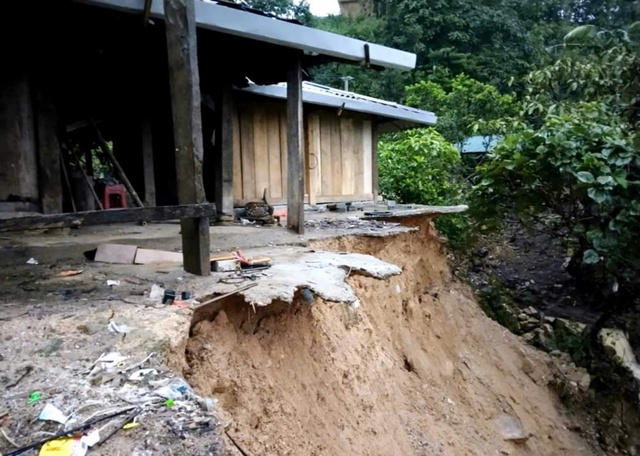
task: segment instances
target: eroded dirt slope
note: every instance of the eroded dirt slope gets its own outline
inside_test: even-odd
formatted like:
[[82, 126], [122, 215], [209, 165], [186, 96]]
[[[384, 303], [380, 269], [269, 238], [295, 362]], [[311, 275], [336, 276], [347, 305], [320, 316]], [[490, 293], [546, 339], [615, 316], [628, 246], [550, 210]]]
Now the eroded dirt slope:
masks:
[[[360, 300], [360, 307], [315, 300], [312, 306], [299, 299], [290, 306], [275, 305], [271, 313], [262, 313], [260, 324], [246, 325], [254, 310], [240, 302], [232, 302], [211, 321], [198, 322], [187, 344], [185, 376], [201, 394], [216, 397], [229, 423], [228, 433], [247, 454], [259, 455], [438, 455], [585, 455], [594, 453], [578, 435], [566, 429], [571, 421], [546, 383], [551, 377], [546, 358], [484, 315], [466, 287], [453, 281], [446, 263], [445, 253], [428, 220], [421, 220], [421, 231], [385, 239], [347, 238], [325, 241], [315, 247], [333, 250], [369, 253], [403, 267], [403, 274], [385, 281], [354, 275], [349, 280]], [[523, 444], [505, 440], [508, 436], [530, 437]]]

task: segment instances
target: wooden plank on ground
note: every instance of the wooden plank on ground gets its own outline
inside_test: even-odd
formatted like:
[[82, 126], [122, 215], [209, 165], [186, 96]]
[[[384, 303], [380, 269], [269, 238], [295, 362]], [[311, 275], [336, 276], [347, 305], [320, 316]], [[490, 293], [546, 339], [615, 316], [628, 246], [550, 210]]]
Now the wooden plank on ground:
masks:
[[95, 258], [94, 256], [94, 261], [98, 262], [120, 264], [133, 264], [138, 247], [134, 245], [108, 244], [100, 244], [97, 248]]
[[373, 161], [373, 156], [374, 151], [372, 139], [372, 124], [371, 120], [364, 120], [362, 124], [363, 164], [363, 186], [359, 193], [373, 193], [373, 182], [372, 177], [373, 173], [373, 169], [372, 165]]
[[113, 209], [109, 210], [31, 216], [5, 219], [0, 219], [0, 231], [13, 231], [46, 229], [97, 225], [149, 221], [173, 220], [184, 218], [211, 217], [216, 215], [216, 204], [197, 204], [195, 205], [163, 206], [136, 208]]
[[355, 194], [355, 156], [354, 152], [355, 142], [354, 140], [355, 132], [354, 120], [350, 118], [341, 117], [340, 121], [341, 133], [342, 159], [342, 182], [341, 191], [339, 194], [347, 196]]
[[279, 111], [282, 110], [277, 107], [267, 109], [267, 123], [269, 172], [269, 196], [272, 198], [282, 198], [284, 195], [282, 188], [282, 183], [287, 177], [282, 174], [281, 161], [280, 121]]
[[269, 186], [269, 163], [268, 140], [267, 122], [265, 108], [255, 104], [253, 112], [253, 122], [254, 126], [253, 133], [254, 148], [255, 170], [255, 191], [256, 199], [261, 198], [264, 192]]
[[[178, 201], [182, 204], [203, 203], [206, 199], [203, 182], [203, 149], [200, 84], [198, 66], [195, 8], [195, 0], [164, 0], [165, 26], [172, 108], [177, 181]], [[210, 276], [211, 268], [209, 259], [210, 251], [209, 220], [204, 217], [194, 219], [183, 218], [181, 222], [182, 248], [184, 256], [184, 269], [188, 272], [203, 276]]]
[[242, 191], [243, 199], [255, 200], [256, 196], [255, 191], [255, 159], [253, 133], [253, 115], [250, 109], [244, 108], [240, 113], [240, 136], [242, 168]]
[[299, 54], [288, 70], [287, 87], [287, 126], [288, 166], [287, 227], [299, 234], [304, 234], [304, 190], [305, 186], [304, 145], [303, 107], [302, 92], [302, 70], [301, 57]]
[[171, 263], [183, 263], [183, 254], [179, 252], [175, 252], [156, 250], [138, 248], [135, 256], [134, 263], [137, 264]]
[[334, 117], [330, 117], [331, 127], [331, 144], [332, 168], [333, 182], [330, 191], [325, 192], [328, 195], [342, 195], [342, 172], [343, 164], [342, 153], [341, 122], [340, 118]]

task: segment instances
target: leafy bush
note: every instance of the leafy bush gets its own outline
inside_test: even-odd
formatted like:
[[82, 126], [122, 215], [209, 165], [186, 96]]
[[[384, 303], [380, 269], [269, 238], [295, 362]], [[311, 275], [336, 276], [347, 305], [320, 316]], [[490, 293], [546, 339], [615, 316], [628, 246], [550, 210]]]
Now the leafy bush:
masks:
[[[465, 195], [469, 188], [460, 174], [460, 153], [434, 129], [418, 129], [386, 135], [379, 145], [379, 168], [381, 193], [386, 197], [402, 203], [433, 205], [453, 205], [463, 203]], [[469, 239], [469, 222], [465, 215], [448, 215], [437, 218], [436, 224], [439, 229], [449, 240], [454, 247], [464, 245]]]
[[580, 55], [572, 52], [564, 55], [553, 65], [532, 73], [526, 78], [527, 92], [518, 115], [498, 122], [507, 137], [478, 169], [481, 179], [475, 190], [475, 206], [483, 217], [499, 216], [513, 210], [524, 223], [545, 227], [565, 242], [573, 259], [569, 272], [582, 281], [585, 290], [594, 301], [617, 295], [630, 297], [616, 300], [631, 303], [636, 294], [640, 269], [640, 245], [636, 238], [640, 230], [640, 138], [637, 130], [640, 119], [638, 96], [640, 92], [640, 58], [636, 47], [630, 43], [622, 43], [605, 49], [585, 47]]

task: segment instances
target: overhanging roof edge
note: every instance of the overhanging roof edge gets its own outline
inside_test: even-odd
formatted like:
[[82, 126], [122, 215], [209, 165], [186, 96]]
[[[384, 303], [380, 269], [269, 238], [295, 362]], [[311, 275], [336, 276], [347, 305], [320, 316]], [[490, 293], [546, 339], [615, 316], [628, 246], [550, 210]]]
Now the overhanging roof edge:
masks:
[[[370, 97], [363, 97], [363, 99], [351, 98], [344, 98], [339, 96], [314, 92], [303, 87], [303, 101], [306, 103], [358, 112], [399, 120], [411, 122], [422, 125], [431, 126], [436, 124], [437, 118], [434, 113], [410, 108], [400, 105], [392, 105], [384, 103], [384, 100], [377, 101]], [[280, 99], [287, 99], [286, 85], [274, 85], [262, 86], [252, 83], [249, 87], [241, 89], [244, 92]], [[357, 94], [350, 94], [356, 97], [360, 96]]]
[[[283, 21], [219, 5], [215, 3], [196, 0], [196, 20], [198, 27], [210, 30], [306, 51], [355, 62], [363, 62], [365, 58], [365, 44], [369, 46], [370, 65], [407, 70], [415, 69], [416, 55], [411, 53], [304, 26]], [[144, 0], [75, 0], [83, 3], [133, 13], [142, 13], [144, 6]], [[164, 9], [162, 0], [152, 0], [151, 17], [164, 18]]]

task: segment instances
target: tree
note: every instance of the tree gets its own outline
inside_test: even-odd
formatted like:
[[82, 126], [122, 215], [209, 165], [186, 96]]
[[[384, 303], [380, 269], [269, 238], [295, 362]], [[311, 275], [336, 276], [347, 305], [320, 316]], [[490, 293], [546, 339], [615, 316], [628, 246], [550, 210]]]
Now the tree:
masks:
[[[432, 129], [418, 129], [386, 135], [379, 145], [380, 192], [386, 197], [402, 203], [433, 205], [453, 205], [463, 203], [468, 187], [460, 173], [460, 153], [437, 132]], [[460, 215], [450, 215], [437, 219], [436, 224], [442, 233], [447, 236], [454, 247], [464, 244], [468, 239], [469, 234], [467, 217]]]
[[297, 1], [289, 0], [229, 0], [232, 2], [273, 15], [280, 18], [293, 19], [297, 20], [303, 23], [309, 23], [311, 19], [311, 15], [308, 4], [306, 0]]
[[497, 132], [490, 128], [490, 123], [484, 122], [485, 127], [479, 129], [474, 126], [481, 120], [487, 121], [509, 116], [515, 113], [515, 99], [510, 95], [503, 95], [494, 86], [477, 81], [463, 74], [461, 74], [440, 84], [431, 80], [421, 81], [406, 88], [406, 101], [409, 105], [436, 112], [438, 116], [438, 122], [436, 129], [449, 141], [455, 143], [461, 143], [467, 138], [473, 135], [491, 136]]
[[617, 307], [632, 304], [640, 288], [640, 246], [635, 238], [640, 231], [640, 137], [638, 133], [640, 122], [640, 59], [637, 43], [630, 38], [639, 25], [635, 25], [623, 32], [607, 33], [581, 28], [567, 36], [567, 46], [556, 63], [530, 74], [525, 80], [527, 90], [518, 115], [493, 123], [504, 131], [506, 138], [479, 168], [481, 180], [475, 190], [478, 207], [486, 225], [486, 217], [512, 211], [526, 224], [546, 227], [554, 236], [564, 242], [572, 258], [570, 273], [579, 279], [586, 296], [593, 301], [616, 303]]

